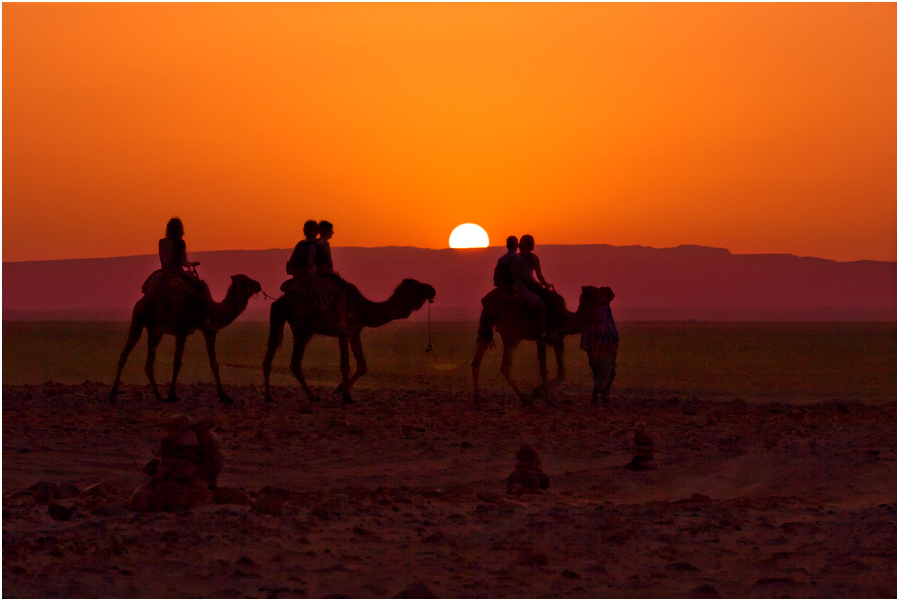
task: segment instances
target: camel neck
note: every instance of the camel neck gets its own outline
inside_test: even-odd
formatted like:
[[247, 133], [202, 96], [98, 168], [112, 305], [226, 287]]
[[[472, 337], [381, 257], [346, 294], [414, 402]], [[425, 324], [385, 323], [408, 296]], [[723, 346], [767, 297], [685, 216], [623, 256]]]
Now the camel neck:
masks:
[[217, 330], [222, 328], [230, 324], [246, 309], [249, 299], [242, 299], [235, 293], [234, 286], [230, 286], [224, 298], [221, 302], [214, 302], [210, 318], [213, 325]]

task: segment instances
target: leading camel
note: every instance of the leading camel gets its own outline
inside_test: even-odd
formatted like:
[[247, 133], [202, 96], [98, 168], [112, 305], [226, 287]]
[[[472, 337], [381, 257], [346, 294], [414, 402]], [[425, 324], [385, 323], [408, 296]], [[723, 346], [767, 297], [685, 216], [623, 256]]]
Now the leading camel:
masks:
[[[349, 388], [367, 371], [360, 338], [360, 333], [364, 327], [378, 327], [394, 320], [406, 318], [426, 302], [432, 302], [436, 293], [432, 286], [412, 279], [404, 279], [387, 301], [377, 303], [366, 299], [354, 285], [348, 285], [346, 304], [347, 327], [341, 332], [337, 326], [337, 316], [333, 308], [320, 309], [313, 305], [313, 296], [284, 295], [272, 303], [270, 315], [270, 328], [267, 351], [263, 364], [266, 402], [274, 401], [270, 391], [269, 380], [273, 358], [282, 341], [285, 322], [289, 324], [293, 334], [293, 348], [290, 367], [310, 401], [318, 401], [317, 397], [308, 386], [302, 374], [301, 365], [305, 349], [314, 334], [319, 334], [338, 338], [339, 342], [342, 380], [340, 387], [343, 404], [353, 403]], [[350, 376], [348, 344], [356, 362], [356, 372]]]
[[179, 400], [175, 393], [177, 377], [180, 370], [183, 352], [187, 336], [197, 330], [201, 330], [205, 338], [211, 367], [221, 403], [234, 403], [226, 394], [221, 384], [215, 346], [217, 331], [231, 323], [245, 310], [250, 297], [260, 292], [262, 288], [258, 282], [244, 275], [235, 275], [224, 299], [208, 308], [205, 302], [196, 294], [181, 287], [176, 286], [161, 294], [146, 294], [135, 304], [128, 339], [120, 356], [116, 378], [109, 396], [109, 401], [115, 401], [119, 389], [122, 372], [129, 354], [140, 338], [145, 327], [148, 333], [148, 352], [145, 367], [145, 371], [157, 400], [163, 400], [154, 377], [154, 365], [156, 350], [164, 334], [175, 335], [176, 343], [172, 379], [166, 401], [173, 402]]
[[559, 340], [553, 346], [557, 362], [557, 374], [552, 380], [548, 380], [546, 356], [546, 343], [540, 339], [536, 312], [528, 307], [518, 295], [506, 287], [494, 289], [482, 299], [483, 307], [479, 322], [475, 354], [472, 364], [475, 406], [481, 406], [478, 385], [479, 372], [482, 359], [487, 350], [494, 348], [493, 332], [495, 328], [500, 334], [503, 346], [503, 355], [500, 371], [524, 405], [530, 405], [532, 400], [521, 392], [511, 374], [512, 358], [515, 350], [522, 340], [536, 341], [541, 383], [535, 390], [543, 395], [546, 402], [551, 403], [547, 395], [549, 387], [563, 381], [565, 377], [564, 354], [564, 336], [583, 332], [588, 326], [596, 308], [605, 298], [596, 286], [583, 286], [578, 308], [574, 313], [567, 310], [563, 298], [557, 294], [556, 308], [559, 326]]

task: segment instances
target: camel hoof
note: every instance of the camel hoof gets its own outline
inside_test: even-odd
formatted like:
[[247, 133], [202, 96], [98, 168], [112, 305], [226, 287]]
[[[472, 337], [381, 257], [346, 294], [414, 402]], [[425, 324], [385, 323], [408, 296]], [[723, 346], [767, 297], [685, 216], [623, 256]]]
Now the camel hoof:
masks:
[[355, 402], [348, 393], [344, 392], [342, 396], [342, 404], [345, 405], [351, 405], [355, 403]]
[[271, 395], [267, 394], [265, 397], [264, 401], [267, 403], [274, 403], [275, 401], [273, 397]]
[[181, 399], [181, 398], [177, 396], [174, 395], [170, 395], [166, 398], [161, 400], [166, 403], [174, 403], [182, 400]]
[[224, 394], [220, 394], [220, 403], [227, 404], [233, 404], [235, 403], [233, 399], [228, 396]]

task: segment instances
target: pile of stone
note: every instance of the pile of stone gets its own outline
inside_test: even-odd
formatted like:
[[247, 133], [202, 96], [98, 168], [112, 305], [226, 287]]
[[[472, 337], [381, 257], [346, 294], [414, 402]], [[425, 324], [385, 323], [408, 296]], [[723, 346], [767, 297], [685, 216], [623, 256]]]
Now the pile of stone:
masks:
[[134, 493], [131, 499], [131, 509], [138, 511], [178, 511], [216, 503], [215, 491], [218, 475], [223, 466], [219, 437], [211, 430], [217, 425], [215, 418], [206, 418], [195, 423], [186, 415], [177, 415], [169, 418], [165, 425], [166, 434], [158, 448], [151, 451], [157, 458], [151, 459], [142, 470], [147, 477]]
[[523, 444], [516, 455], [517, 459], [516, 468], [507, 480], [507, 492], [512, 493], [535, 493], [549, 488], [549, 477], [542, 471], [540, 460], [536, 451], [529, 444]]
[[633, 470], [647, 470], [656, 468], [656, 464], [654, 461], [654, 441], [645, 431], [645, 424], [640, 422], [635, 425], [634, 450], [635, 454], [628, 466]]

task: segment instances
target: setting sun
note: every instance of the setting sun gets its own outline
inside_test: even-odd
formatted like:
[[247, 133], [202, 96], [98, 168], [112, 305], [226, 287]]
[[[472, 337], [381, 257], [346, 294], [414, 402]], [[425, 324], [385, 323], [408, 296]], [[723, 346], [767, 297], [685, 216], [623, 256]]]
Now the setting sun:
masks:
[[449, 240], [449, 246], [452, 248], [483, 248], [489, 246], [489, 238], [486, 231], [480, 226], [470, 223], [465, 223], [456, 227], [451, 234]]

